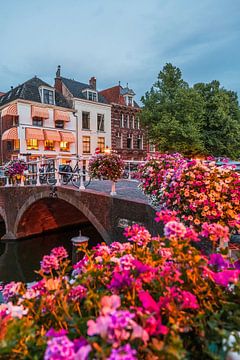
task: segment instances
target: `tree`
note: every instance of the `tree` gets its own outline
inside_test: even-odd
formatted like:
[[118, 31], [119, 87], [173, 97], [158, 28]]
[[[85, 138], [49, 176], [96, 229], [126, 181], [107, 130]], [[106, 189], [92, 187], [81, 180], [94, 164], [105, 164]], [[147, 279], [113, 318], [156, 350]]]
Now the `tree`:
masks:
[[167, 152], [180, 152], [186, 155], [204, 154], [204, 145], [201, 133], [201, 126], [203, 118], [203, 97], [199, 92], [189, 86], [182, 78], [180, 69], [169, 63], [164, 66], [163, 70], [159, 73], [157, 82], [153, 86], [150, 91], [146, 93], [142, 100], [144, 105], [141, 116], [142, 125], [146, 128], [148, 135], [150, 141], [157, 145], [159, 151]]
[[209, 154], [217, 156], [223, 156], [235, 159], [239, 158], [240, 154], [240, 114], [237, 96], [234, 92], [225, 89], [221, 87], [219, 82], [215, 80], [207, 84], [201, 83], [194, 85], [194, 89], [202, 96], [204, 107], [204, 120], [202, 123], [202, 131], [205, 147]]

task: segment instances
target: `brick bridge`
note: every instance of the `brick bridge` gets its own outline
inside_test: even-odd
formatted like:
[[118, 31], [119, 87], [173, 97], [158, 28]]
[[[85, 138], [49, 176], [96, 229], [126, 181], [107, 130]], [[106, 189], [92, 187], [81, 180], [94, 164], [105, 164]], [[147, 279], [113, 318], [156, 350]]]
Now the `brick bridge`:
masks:
[[113, 241], [122, 241], [124, 238], [122, 234], [124, 227], [136, 222], [146, 226], [154, 236], [160, 230], [158, 224], [154, 222], [155, 211], [148, 203], [146, 199], [141, 195], [136, 185], [133, 185], [126, 181], [123, 185], [117, 184], [117, 196], [110, 196], [108, 191], [104, 188], [99, 187], [98, 182], [89, 189], [82, 191], [62, 186], [56, 187], [56, 197], [52, 197], [52, 190], [50, 186], [0, 187], [0, 216], [5, 224], [6, 232], [2, 239], [7, 240], [11, 240], [28, 237], [52, 230], [72, 225], [90, 222], [95, 228], [103, 240], [108, 244]]

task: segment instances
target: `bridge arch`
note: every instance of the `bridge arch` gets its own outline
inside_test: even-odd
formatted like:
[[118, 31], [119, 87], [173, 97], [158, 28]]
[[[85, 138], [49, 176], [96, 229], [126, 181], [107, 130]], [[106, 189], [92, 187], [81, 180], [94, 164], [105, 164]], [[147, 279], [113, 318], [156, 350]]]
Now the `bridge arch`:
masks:
[[44, 202], [47, 204], [52, 204], [57, 201], [60, 205], [64, 203], [67, 208], [67, 211], [72, 208], [74, 208], [86, 218], [95, 228], [101, 236], [104, 241], [108, 244], [112, 243], [110, 237], [106, 230], [98, 220], [91, 210], [74, 195], [75, 190], [72, 192], [71, 190], [57, 193], [57, 197], [55, 198], [50, 197], [49, 190], [50, 189], [46, 189], [41, 192], [30, 195], [19, 210], [14, 224], [13, 231], [17, 238], [21, 237], [21, 228], [22, 224], [21, 223], [24, 217], [27, 214], [31, 213], [31, 209], [33, 209], [33, 207], [37, 208], [38, 204], [42, 204]]

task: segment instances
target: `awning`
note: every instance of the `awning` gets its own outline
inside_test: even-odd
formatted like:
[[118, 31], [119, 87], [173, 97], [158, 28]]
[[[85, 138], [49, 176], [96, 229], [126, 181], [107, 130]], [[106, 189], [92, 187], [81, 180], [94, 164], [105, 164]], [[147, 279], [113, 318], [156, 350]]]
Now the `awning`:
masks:
[[26, 128], [26, 138], [27, 140], [32, 139], [40, 140], [44, 140], [44, 134], [42, 129], [32, 128]]
[[44, 130], [45, 140], [54, 141], [60, 142], [61, 140], [61, 138], [59, 132], [54, 130]]
[[32, 118], [34, 117], [38, 117], [46, 119], [50, 117], [49, 116], [48, 109], [46, 108], [34, 106], [32, 106], [31, 109]]
[[2, 136], [2, 141], [7, 140], [17, 140], [18, 138], [18, 132], [17, 127], [13, 127], [9, 129], [4, 132]]
[[55, 110], [54, 111], [54, 120], [56, 121], [60, 121], [58, 120], [68, 122], [70, 121], [70, 113], [65, 111]]
[[72, 143], [75, 142], [75, 137], [74, 133], [70, 132], [64, 132], [60, 131], [61, 137], [61, 141]]
[[3, 109], [1, 115], [2, 118], [6, 116], [18, 116], [17, 105], [17, 103], [13, 103], [15, 104], [12, 104]]

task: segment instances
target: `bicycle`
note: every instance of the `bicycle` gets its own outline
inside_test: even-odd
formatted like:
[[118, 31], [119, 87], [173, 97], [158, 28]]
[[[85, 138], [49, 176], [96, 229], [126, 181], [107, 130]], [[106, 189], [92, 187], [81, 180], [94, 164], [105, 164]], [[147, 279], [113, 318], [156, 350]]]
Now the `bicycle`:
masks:
[[[61, 182], [63, 185], [67, 185], [71, 182], [74, 187], [79, 188], [80, 179], [81, 178], [79, 177], [83, 175], [85, 179], [85, 175], [81, 174], [81, 169], [79, 166], [78, 160], [76, 163], [74, 167], [75, 168], [71, 168], [70, 161], [69, 162], [68, 164], [64, 164], [59, 166], [59, 173], [61, 176]], [[91, 181], [91, 177], [85, 185], [85, 187], [89, 186], [89, 185]], [[82, 173], [85, 172], [85, 169], [83, 169]]]
[[52, 161], [48, 161], [46, 164], [42, 164], [40, 165], [39, 174], [40, 172], [39, 177], [40, 184], [42, 184], [55, 185], [57, 181], [55, 177], [55, 172], [56, 170], [54, 160], [50, 160]]

